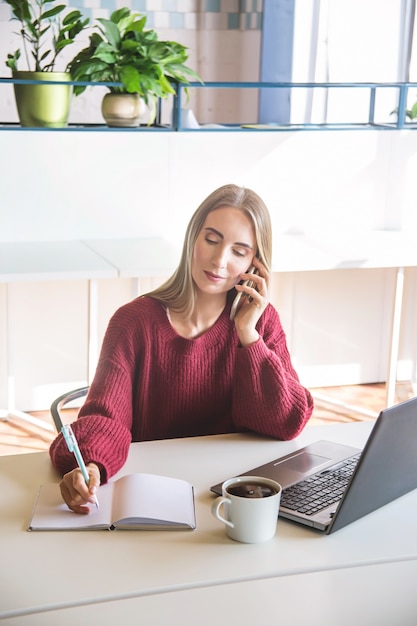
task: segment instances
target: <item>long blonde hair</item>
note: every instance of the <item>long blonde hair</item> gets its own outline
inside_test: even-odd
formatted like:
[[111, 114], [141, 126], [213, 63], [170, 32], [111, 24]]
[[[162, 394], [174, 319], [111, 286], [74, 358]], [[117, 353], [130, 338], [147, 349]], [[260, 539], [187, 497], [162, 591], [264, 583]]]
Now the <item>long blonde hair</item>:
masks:
[[208, 215], [215, 210], [225, 206], [241, 209], [246, 213], [253, 223], [257, 246], [256, 255], [269, 271], [271, 267], [272, 249], [272, 229], [270, 215], [264, 202], [254, 191], [231, 184], [216, 189], [202, 202], [193, 215], [186, 230], [181, 257], [178, 267], [169, 279], [156, 289], [143, 295], [155, 298], [165, 306], [172, 310], [183, 313], [186, 317], [190, 315], [194, 308], [196, 290], [191, 271], [194, 246], [198, 236]]

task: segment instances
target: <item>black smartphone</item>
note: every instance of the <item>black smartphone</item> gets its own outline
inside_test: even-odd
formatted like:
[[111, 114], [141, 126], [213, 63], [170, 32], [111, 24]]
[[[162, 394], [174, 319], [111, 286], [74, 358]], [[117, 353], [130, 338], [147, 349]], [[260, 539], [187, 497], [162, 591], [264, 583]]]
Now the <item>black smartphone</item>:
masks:
[[[230, 315], [230, 319], [233, 321], [237, 311], [239, 303], [242, 297], [242, 296], [246, 295], [245, 292], [241, 292], [239, 291], [236, 296], [232, 304]], [[251, 287], [255, 286], [254, 282], [249, 279], [242, 282], [242, 285]], [[252, 265], [246, 272], [251, 273], [257, 274], [259, 273], [256, 267]]]

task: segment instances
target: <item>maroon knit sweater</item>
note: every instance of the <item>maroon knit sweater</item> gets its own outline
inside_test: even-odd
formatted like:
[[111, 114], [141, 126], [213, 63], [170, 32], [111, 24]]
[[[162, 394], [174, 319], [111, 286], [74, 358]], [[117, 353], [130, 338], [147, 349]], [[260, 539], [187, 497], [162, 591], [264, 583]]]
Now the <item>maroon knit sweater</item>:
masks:
[[[73, 427], [85, 462], [94, 461], [102, 467], [102, 481], [106, 481], [125, 464], [131, 441], [139, 441], [249, 431], [284, 440], [292, 439], [302, 431], [312, 412], [313, 404], [311, 395], [301, 384], [292, 366], [279, 316], [272, 305], [268, 306], [256, 326], [260, 337], [256, 343], [246, 347], [240, 347], [234, 323], [229, 320], [230, 302], [226, 307], [214, 326], [196, 339], [187, 339], [179, 336], [169, 322], [165, 308], [157, 301], [149, 297], [140, 297], [120, 308], [111, 319], [105, 336], [95, 377], [84, 405]], [[73, 457], [60, 434], [50, 446], [50, 456], [55, 467], [62, 475], [77, 466]]]

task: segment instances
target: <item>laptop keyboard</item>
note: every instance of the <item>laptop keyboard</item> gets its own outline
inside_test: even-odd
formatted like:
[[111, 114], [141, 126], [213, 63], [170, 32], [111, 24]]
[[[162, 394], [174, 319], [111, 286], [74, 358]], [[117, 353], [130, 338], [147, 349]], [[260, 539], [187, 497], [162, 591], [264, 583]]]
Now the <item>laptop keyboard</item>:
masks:
[[280, 506], [308, 515], [313, 515], [327, 507], [339, 501], [343, 494], [359, 459], [360, 453], [350, 458], [334, 467], [317, 474], [311, 476], [296, 484], [284, 489], [282, 493]]

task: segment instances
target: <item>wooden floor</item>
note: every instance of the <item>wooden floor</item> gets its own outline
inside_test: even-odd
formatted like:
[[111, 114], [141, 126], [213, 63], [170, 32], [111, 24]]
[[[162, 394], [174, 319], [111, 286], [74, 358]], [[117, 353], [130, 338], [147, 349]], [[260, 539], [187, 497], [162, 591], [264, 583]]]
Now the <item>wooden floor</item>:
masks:
[[[386, 405], [384, 384], [373, 384], [369, 385], [362, 385], [314, 389], [310, 390], [316, 398], [314, 411], [310, 423], [317, 424], [339, 423], [374, 419], [374, 415], [378, 414]], [[12, 419], [10, 420], [0, 420], [0, 455], [6, 455], [36, 452], [47, 450], [55, 435], [35, 426]], [[414, 393], [411, 385], [407, 383], [399, 383], [396, 390], [396, 401], [400, 402], [412, 397]], [[49, 411], [32, 413], [37, 418], [52, 424]], [[337, 406], [327, 402], [322, 398], [332, 398], [344, 406]], [[74, 410], [70, 410], [65, 421], [70, 421], [75, 418]], [[356, 408], [370, 412], [366, 414], [358, 412]]]

